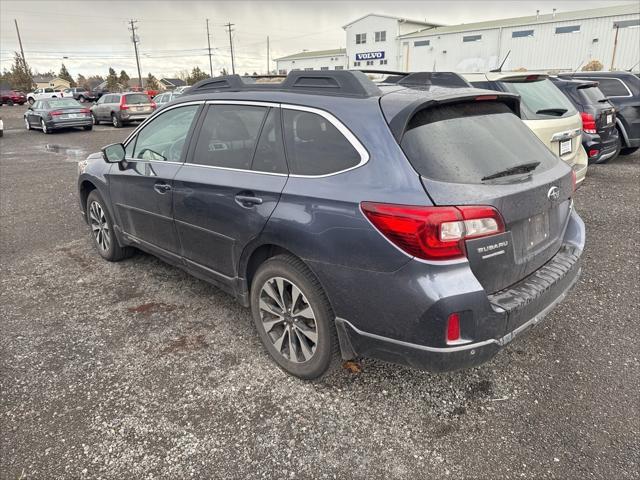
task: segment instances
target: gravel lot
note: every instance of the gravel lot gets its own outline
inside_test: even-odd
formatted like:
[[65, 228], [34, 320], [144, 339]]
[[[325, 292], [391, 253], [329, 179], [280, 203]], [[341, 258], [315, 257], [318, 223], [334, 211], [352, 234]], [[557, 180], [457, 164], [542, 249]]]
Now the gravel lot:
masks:
[[588, 179], [576, 196], [577, 208], [587, 225], [588, 240], [583, 275], [576, 289], [543, 323], [500, 353], [491, 363], [473, 370], [441, 376], [364, 359], [361, 372], [341, 371], [319, 383], [305, 383], [286, 376], [269, 360], [253, 329], [249, 313], [223, 292], [145, 254], [118, 264], [106, 263], [94, 252], [75, 199], [76, 161], [103, 145], [124, 139], [130, 128], [97, 127], [91, 132], [74, 131], [47, 135], [22, 129], [23, 107], [1, 107], [6, 132], [0, 142], [1, 301], [0, 370], [0, 475], [1, 479], [294, 478], [325, 479], [491, 478], [638, 479], [640, 424], [639, 306], [640, 154], [620, 158], [608, 165], [590, 167]]

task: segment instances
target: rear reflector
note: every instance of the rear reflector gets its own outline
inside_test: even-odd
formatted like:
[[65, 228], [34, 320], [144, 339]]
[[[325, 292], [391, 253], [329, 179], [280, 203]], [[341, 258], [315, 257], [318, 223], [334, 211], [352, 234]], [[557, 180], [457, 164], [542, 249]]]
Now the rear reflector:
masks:
[[588, 156], [590, 157], [594, 157], [598, 155], [599, 151], [600, 150], [595, 149], [591, 149], [590, 151], [589, 149]]
[[407, 254], [426, 260], [450, 260], [464, 257], [466, 253], [464, 241], [468, 239], [488, 236], [504, 232], [504, 223], [498, 211], [490, 206], [457, 206], [431, 207], [363, 202], [360, 207], [368, 220], [391, 242]]
[[460, 340], [460, 319], [458, 313], [454, 313], [449, 315], [447, 323], [447, 342], [456, 342]]
[[491, 100], [495, 100], [498, 98], [497, 95], [485, 95], [476, 97], [475, 98], [476, 101]]

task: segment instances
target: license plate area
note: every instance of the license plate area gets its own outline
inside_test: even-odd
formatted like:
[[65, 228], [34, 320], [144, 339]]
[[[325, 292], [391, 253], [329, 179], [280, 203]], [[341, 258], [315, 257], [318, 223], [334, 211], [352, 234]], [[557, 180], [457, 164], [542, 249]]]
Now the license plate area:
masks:
[[549, 238], [549, 217], [548, 210], [542, 213], [529, 218], [526, 223], [526, 239], [527, 250], [532, 250]]
[[613, 123], [613, 115], [611, 114], [607, 114], [606, 119], [606, 125]]
[[560, 156], [570, 153], [572, 150], [572, 139], [570, 138], [565, 140], [561, 140], [559, 143], [559, 152]]

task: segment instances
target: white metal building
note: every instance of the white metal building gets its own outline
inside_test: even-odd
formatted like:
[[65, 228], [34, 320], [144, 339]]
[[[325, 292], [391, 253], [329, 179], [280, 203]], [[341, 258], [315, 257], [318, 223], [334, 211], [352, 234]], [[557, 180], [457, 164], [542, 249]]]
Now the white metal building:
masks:
[[293, 70], [341, 70], [347, 68], [346, 49], [343, 48], [339, 49], [318, 51], [305, 51], [295, 54], [275, 59], [277, 64], [277, 69], [279, 74], [286, 74]]
[[497, 67], [509, 51], [511, 52], [504, 66], [505, 70], [524, 68], [528, 70], [575, 70], [592, 60], [599, 60], [605, 69], [640, 69], [640, 1], [634, 4], [605, 6], [601, 8], [568, 12], [550, 12], [529, 16], [448, 26], [378, 14], [368, 14], [343, 26], [346, 34], [346, 49], [305, 52], [276, 59], [279, 73], [286, 73], [294, 69], [369, 69], [415, 71], [454, 71], [463, 72], [486, 71]]
[[402, 53], [401, 69], [409, 71], [439, 70], [466, 72], [485, 71], [497, 67], [507, 53], [512, 51], [505, 64], [504, 70], [523, 68], [530, 70], [574, 70], [592, 60], [599, 60], [606, 70], [637, 68], [640, 57], [640, 3], [610, 7], [570, 12], [542, 14], [531, 16], [433, 28], [404, 35], [399, 37]]

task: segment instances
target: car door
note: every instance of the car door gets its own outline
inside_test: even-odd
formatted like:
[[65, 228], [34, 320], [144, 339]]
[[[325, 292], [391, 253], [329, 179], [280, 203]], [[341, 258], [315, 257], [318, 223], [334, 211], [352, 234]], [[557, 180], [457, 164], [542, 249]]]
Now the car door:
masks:
[[114, 95], [109, 94], [104, 96], [99, 100], [104, 100], [100, 105], [98, 109], [98, 118], [101, 120], [110, 120], [110, 108], [109, 106], [111, 102]]
[[184, 151], [189, 139], [192, 124], [202, 105], [198, 103], [177, 106], [162, 113], [148, 123], [126, 143], [126, 161], [111, 168], [107, 174], [111, 199], [119, 227], [129, 239], [151, 249], [157, 254], [167, 256], [175, 256], [178, 251], [178, 242], [173, 220], [172, 196], [173, 178], [184, 160]]
[[237, 275], [238, 260], [245, 246], [259, 235], [277, 204], [288, 177], [281, 130], [280, 109], [277, 104], [226, 104], [213, 102], [202, 116], [197, 141], [193, 141], [186, 162], [179, 170], [174, 180], [174, 217], [185, 263], [212, 279], [227, 282]]
[[105, 95], [99, 98], [94, 109], [94, 113], [97, 119], [99, 120], [103, 120], [104, 115], [105, 105], [109, 97], [109, 95]]

